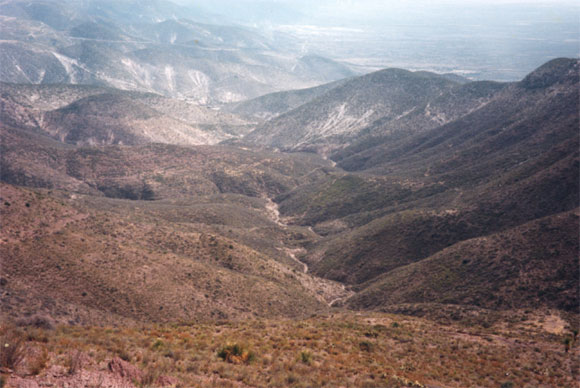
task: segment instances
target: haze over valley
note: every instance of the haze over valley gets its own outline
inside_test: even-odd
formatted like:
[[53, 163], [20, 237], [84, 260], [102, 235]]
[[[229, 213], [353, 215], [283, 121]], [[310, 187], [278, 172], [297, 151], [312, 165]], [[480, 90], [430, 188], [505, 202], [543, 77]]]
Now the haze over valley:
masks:
[[579, 267], [579, 86], [578, 5], [567, 2], [418, 2], [416, 6], [376, 2], [203, 1], [1, 0], [0, 5], [0, 307], [0, 386], [217, 387], [573, 387], [578, 383]]

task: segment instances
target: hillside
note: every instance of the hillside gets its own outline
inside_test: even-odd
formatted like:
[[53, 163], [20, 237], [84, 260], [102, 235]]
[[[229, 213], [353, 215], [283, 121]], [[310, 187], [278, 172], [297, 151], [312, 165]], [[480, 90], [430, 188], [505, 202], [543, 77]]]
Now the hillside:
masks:
[[396, 314], [362, 313], [338, 313], [299, 320], [291, 319], [252, 319], [233, 322], [222, 320], [211, 323], [192, 323], [114, 327], [93, 327], [69, 326], [50, 329], [33, 327], [13, 328], [0, 332], [12, 341], [25, 338], [24, 343], [32, 352], [9, 378], [8, 386], [53, 385], [85, 386], [104, 385], [132, 388], [145, 385], [201, 387], [254, 386], [266, 387], [337, 386], [347, 383], [353, 387], [447, 387], [460, 388], [466, 386], [499, 387], [520, 386], [573, 387], [578, 376], [575, 363], [580, 348], [575, 343], [567, 353], [562, 341], [571, 338], [570, 327], [560, 315], [527, 311], [489, 314], [481, 310], [472, 311], [473, 317], [488, 315], [483, 326], [468, 320], [456, 320], [444, 323]]
[[115, 89], [86, 86], [60, 85], [29, 85], [1, 84], [0, 111], [3, 123], [42, 131], [54, 138], [66, 143], [82, 145], [101, 145], [116, 144], [135, 145], [155, 142], [171, 144], [214, 144], [249, 130], [250, 123], [236, 116], [179, 100], [170, 99], [159, 95], [122, 91]]
[[[34, 314], [43, 314], [63, 323], [99, 324], [121, 322], [141, 322], [253, 317], [294, 316], [299, 317], [326, 310], [328, 302], [342, 292], [340, 286], [331, 282], [317, 281], [293, 268], [293, 263], [282, 248], [262, 248], [265, 240], [273, 238], [283, 240], [288, 232], [270, 221], [259, 200], [245, 210], [234, 199], [201, 200], [187, 205], [170, 202], [144, 202], [108, 201], [90, 197], [43, 191], [31, 191], [2, 184], [2, 221], [7, 225], [2, 232], [1, 243], [3, 289], [2, 314], [15, 320]], [[219, 215], [226, 212], [240, 216], [220, 220]], [[252, 231], [246, 231], [248, 222], [256, 228]]]
[[[537, 152], [538, 147], [543, 147], [542, 140], [546, 140], [547, 146], [552, 146], [561, 138], [569, 137], [577, 121], [577, 109], [578, 61], [571, 59], [559, 59], [549, 62], [532, 73], [520, 82], [506, 85], [476, 109], [470, 109], [454, 120], [421, 136], [414, 136], [408, 133], [402, 136], [393, 136], [386, 128], [378, 128], [373, 137], [336, 154], [333, 159], [347, 170], [365, 170], [378, 167], [387, 169], [390, 161], [404, 168], [412, 168], [411, 163], [425, 164], [425, 158], [432, 158], [431, 163], [440, 164], [446, 151], [453, 150], [456, 157], [448, 159], [440, 169], [455, 173], [455, 168], [474, 164], [468, 160], [483, 156], [491, 160], [498, 155], [506, 160], [514, 154], [505, 151], [522, 141], [529, 142], [520, 152]], [[471, 83], [462, 87], [476, 90], [490, 87], [484, 83]], [[472, 147], [472, 152], [456, 152], [458, 147]], [[413, 174], [421, 174], [425, 171], [417, 171]], [[560, 134], [559, 126], [565, 127]], [[534, 132], [539, 134], [532, 136]]]
[[496, 92], [502, 88], [501, 84], [481, 82], [463, 85], [438, 74], [423, 72], [411, 72], [399, 69], [388, 69], [362, 76], [350, 79], [296, 108], [265, 123], [243, 138], [248, 143], [274, 147], [286, 150], [309, 150], [328, 155], [355, 142], [377, 133], [398, 135], [411, 133], [436, 127], [453, 120], [486, 103]]
[[558, 309], [578, 312], [577, 296], [579, 292], [578, 251], [578, 209], [536, 220], [499, 233], [460, 242], [416, 263], [394, 269], [361, 287], [365, 290], [348, 300], [349, 307], [361, 309], [389, 308], [400, 303], [434, 303], [477, 306], [489, 309], [533, 308], [539, 305], [547, 305]]
[[[319, 180], [277, 197], [283, 214], [299, 225], [309, 225], [324, 238], [308, 245], [308, 254], [303, 256], [315, 274], [351, 284], [358, 291], [373, 286], [373, 280], [400, 267], [418, 262], [462, 241], [505, 231], [536, 219], [575, 209], [578, 205], [579, 182], [578, 127], [578, 92], [577, 61], [563, 60], [548, 64], [520, 83], [504, 87], [489, 103], [457, 120], [418, 135], [409, 134], [401, 140], [371, 148], [384, 163], [362, 173], [329, 171]], [[528, 89], [528, 82], [544, 72], [548, 69], [552, 80], [543, 88]], [[558, 308], [558, 302], [554, 299], [542, 301]], [[510, 300], [515, 306], [524, 299]]]
[[336, 87], [346, 81], [338, 81], [311, 88], [279, 92], [265, 95], [249, 100], [226, 105], [222, 107], [223, 110], [238, 115], [256, 120], [268, 120], [282, 114], [294, 109], [322, 95], [328, 91]]
[[328, 166], [327, 162], [313, 156], [296, 157], [285, 155], [254, 152], [224, 147], [182, 147], [160, 144], [137, 146], [80, 147], [59, 142], [37, 131], [2, 126], [1, 177], [4, 182], [47, 189], [29, 189], [3, 184], [0, 192], [2, 199], [2, 269], [0, 275], [4, 280], [3, 314], [15, 320], [35, 312], [41, 312], [61, 322], [99, 323], [167, 321], [262, 316], [303, 316], [326, 310], [330, 301], [347, 294], [341, 285], [305, 274], [301, 263], [295, 260], [296, 239], [310, 233], [306, 228], [285, 226], [275, 216], [268, 198], [310, 179], [309, 171]]

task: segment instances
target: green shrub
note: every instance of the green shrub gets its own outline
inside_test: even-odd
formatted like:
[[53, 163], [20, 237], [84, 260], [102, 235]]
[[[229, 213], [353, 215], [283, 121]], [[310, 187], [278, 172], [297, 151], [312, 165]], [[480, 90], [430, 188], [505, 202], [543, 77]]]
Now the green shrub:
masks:
[[248, 364], [255, 359], [255, 354], [247, 349], [245, 346], [237, 344], [228, 344], [219, 350], [217, 354], [218, 357], [227, 362], [235, 364]]
[[309, 364], [311, 364], [312, 360], [312, 353], [308, 351], [302, 351], [300, 354], [300, 358], [302, 363]]

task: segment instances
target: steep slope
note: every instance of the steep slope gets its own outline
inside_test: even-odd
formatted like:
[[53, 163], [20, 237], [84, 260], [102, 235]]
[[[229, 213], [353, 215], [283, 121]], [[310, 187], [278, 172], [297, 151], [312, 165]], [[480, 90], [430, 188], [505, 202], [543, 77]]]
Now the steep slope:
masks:
[[[578, 60], [560, 60], [546, 64], [521, 82], [502, 89], [484, 106], [446, 125], [378, 147], [387, 153], [375, 153], [378, 160], [388, 161], [362, 173], [348, 174], [329, 171], [323, 179], [278, 197], [281, 211], [299, 224], [313, 226], [315, 231], [328, 237], [311, 245], [305, 259], [314, 273], [356, 285], [359, 290], [371, 284], [375, 277], [411, 263], [418, 262], [462, 241], [508, 230], [540, 218], [571, 210], [578, 206], [579, 178]], [[529, 88], [539, 83], [542, 87]]]
[[[185, 146], [158, 144], [79, 146], [65, 131], [88, 139], [114, 126], [122, 134], [146, 133], [148, 119], [158, 127], [165, 116], [181, 123], [197, 120], [209, 132], [227, 122], [244, 127], [242, 119], [198, 107], [189, 111], [187, 103], [149, 94], [120, 92], [102, 88], [64, 87], [33, 86], [7, 85], [1, 101], [8, 118], [0, 123], [0, 180], [13, 185], [33, 187], [34, 191], [3, 185], [10, 198], [4, 210], [9, 227], [4, 229], [3, 255], [11, 291], [5, 305], [16, 311], [28, 303], [65, 319], [91, 320], [89, 311], [106, 312], [110, 319], [192, 319], [198, 315], [238, 317], [299, 314], [326, 310], [327, 304], [392, 311], [402, 304], [460, 304], [449, 309], [533, 307], [574, 310], [578, 289], [574, 271], [558, 276], [578, 258], [578, 246], [570, 239], [576, 234], [579, 183], [579, 61], [562, 59], [547, 63], [517, 84], [454, 83], [432, 74], [389, 70], [346, 81], [299, 107], [270, 121], [266, 126], [302, 111], [314, 114], [317, 101], [327, 108], [349, 94], [348, 84], [362, 86], [351, 95], [362, 115], [381, 89], [383, 115], [345, 140], [347, 147], [332, 156], [349, 172], [312, 153], [288, 153], [230, 146]], [[65, 297], [59, 299], [58, 271], [65, 271], [63, 276], [82, 279], [94, 271], [96, 280], [86, 280], [92, 291], [83, 291], [78, 284], [61, 286]], [[33, 201], [39, 195], [50, 203], [39, 205], [47, 220], [31, 222]], [[137, 278], [146, 264], [159, 272], [159, 279]], [[153, 297], [142, 285], [159, 293], [162, 306], [147, 306], [143, 301]], [[124, 268], [133, 277], [125, 293], [120, 286]], [[180, 301], [187, 295], [214, 295], [191, 304]], [[270, 307], [261, 293], [282, 299], [281, 306]], [[329, 144], [339, 137], [313, 138], [309, 145]], [[55, 303], [27, 286], [40, 278], [39, 289]], [[426, 84], [433, 96], [416, 99]], [[178, 268], [179, 276], [162, 267], [168, 263]], [[45, 128], [64, 128], [52, 138]], [[62, 227], [63, 219], [73, 218], [75, 226]], [[414, 286], [415, 276], [431, 283]], [[44, 235], [45, 228], [66, 231]], [[542, 296], [527, 283], [539, 284]], [[462, 267], [478, 272], [466, 274], [464, 282]], [[291, 92], [277, 101], [292, 101]], [[84, 293], [96, 295], [94, 299], [78, 297]], [[400, 293], [393, 292], [392, 284], [400, 284]], [[385, 79], [394, 88], [379, 87]], [[204, 284], [202, 277], [218, 280]], [[193, 285], [183, 275], [190, 272]], [[555, 276], [562, 278], [551, 289]]]
[[197, 128], [166, 116], [159, 112], [131, 99], [115, 94], [101, 94], [79, 100], [63, 108], [43, 114], [41, 128], [52, 136], [64, 142], [73, 144], [84, 145], [88, 144], [95, 145], [118, 144], [134, 145], [154, 142], [172, 144], [214, 144], [226, 138], [225, 134], [219, 132], [209, 133]]
[[[409, 136], [408, 132], [394, 136], [380, 127], [374, 132], [378, 134], [365, 142], [346, 149], [333, 158], [346, 170], [365, 170], [373, 168], [388, 169], [389, 164], [397, 164], [397, 168], [410, 169], [412, 164], [425, 165], [425, 158], [431, 158], [431, 164], [440, 164], [446, 154], [453, 150], [454, 157], [447, 157], [446, 164], [440, 168], [456, 175], [455, 168], [467, 168], [489, 172], [488, 168], [474, 167], [474, 161], [481, 155], [486, 161], [497, 157], [507, 160], [515, 155], [505, 152], [505, 148], [513, 148], [519, 142], [526, 142], [521, 151], [535, 153], [545, 139], [548, 146], [553, 146], [558, 139], [569, 137], [577, 119], [577, 110], [578, 60], [561, 58], [549, 62], [532, 73], [522, 81], [502, 88], [478, 109], [470, 109], [451, 123], [419, 136]], [[466, 84], [463, 88], [481, 87], [481, 83]], [[566, 130], [560, 134], [557, 126], [563, 126]], [[414, 172], [413, 175], [424, 174], [424, 170]], [[461, 152], [464, 147], [470, 148], [469, 152]], [[522, 162], [526, 157], [518, 159]], [[534, 137], [533, 132], [539, 133]]]
[[4, 224], [0, 240], [2, 291], [2, 312], [17, 318], [33, 313], [44, 313], [63, 323], [85, 323], [100, 324], [126, 321], [151, 322], [274, 316], [301, 316], [326, 309], [326, 304], [321, 296], [324, 291], [304, 287], [309, 277], [245, 245], [225, 237], [209, 226], [190, 221], [156, 217], [157, 205], [153, 203], [139, 203], [136, 208], [124, 201], [115, 201], [108, 204], [86, 197], [68, 196], [28, 190], [2, 184], [0, 190], [2, 201], [1, 213]]
[[119, 146], [97, 147], [74, 147], [55, 141], [38, 131], [2, 126], [0, 156], [2, 180], [14, 184], [74, 191], [89, 194], [97, 194], [128, 199], [177, 198], [206, 194], [235, 193], [256, 197], [277, 195], [304, 182], [311, 182], [317, 178], [311, 171], [329, 167], [329, 163], [313, 155], [288, 155], [240, 149], [231, 147], [211, 146], [188, 147], [159, 144], [151, 144], [135, 147]]
[[534, 308], [541, 306], [578, 312], [579, 275], [578, 268], [578, 253], [579, 213], [577, 209], [573, 211], [543, 218], [500, 233], [461, 242], [443, 250], [428, 258], [407, 266], [401, 267], [382, 275], [368, 284], [362, 285], [365, 289], [347, 302], [351, 308], [370, 309], [383, 308], [401, 303], [437, 303], [478, 306], [491, 309]]
[[[351, 143], [363, 135], [369, 126], [379, 119], [383, 122], [406, 122], [408, 116], [415, 117], [414, 111], [419, 109], [428, 110], [429, 102], [445, 93], [450, 92], [460, 85], [442, 76], [425, 72], [414, 73], [398, 69], [388, 69], [351, 79], [309, 102], [266, 123], [248, 135], [243, 139], [250, 143], [279, 148], [285, 150], [316, 150], [324, 154], [328, 154]], [[425, 122], [439, 125], [447, 119], [435, 110], [419, 123], [413, 121], [412, 125], [425, 126]], [[394, 124], [391, 131], [402, 130], [411, 125]], [[481, 93], [481, 98], [490, 93]], [[453, 105], [452, 101], [447, 106]]]

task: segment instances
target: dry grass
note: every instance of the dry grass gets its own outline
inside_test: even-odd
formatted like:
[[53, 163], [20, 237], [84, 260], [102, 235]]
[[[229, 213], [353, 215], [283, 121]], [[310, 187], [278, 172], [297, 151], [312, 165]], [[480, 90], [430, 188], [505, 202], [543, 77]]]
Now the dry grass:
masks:
[[26, 348], [25, 337], [23, 333], [11, 327], [2, 327], [0, 330], [0, 367], [12, 370], [16, 369], [22, 362], [26, 356]]
[[[579, 353], [578, 343], [571, 343], [569, 351], [565, 349], [564, 338], [569, 338], [571, 331], [568, 327], [562, 334], [549, 333], [537, 324], [537, 316], [530, 315], [528, 320], [502, 320], [487, 328], [476, 326], [442, 325], [427, 320], [397, 315], [345, 313], [302, 320], [266, 320], [186, 325], [157, 325], [135, 328], [60, 327], [48, 334], [48, 343], [29, 341], [30, 348], [46, 346], [50, 356], [49, 364], [70, 367], [71, 355], [84, 354], [88, 359], [79, 368], [100, 373], [99, 365], [104, 365], [122, 350], [127, 361], [143, 372], [141, 380], [126, 383], [141, 386], [156, 386], [168, 376], [186, 387], [241, 387], [246, 386], [273, 387], [368, 387], [435, 386], [458, 387], [472, 386], [485, 387], [513, 386], [524, 387], [574, 387], [579, 376], [575, 361]], [[42, 375], [30, 378], [42, 382]]]
[[50, 359], [48, 351], [46, 347], [42, 345], [38, 350], [37, 354], [31, 358], [28, 364], [29, 373], [33, 375], [39, 375], [42, 371], [46, 369]]

